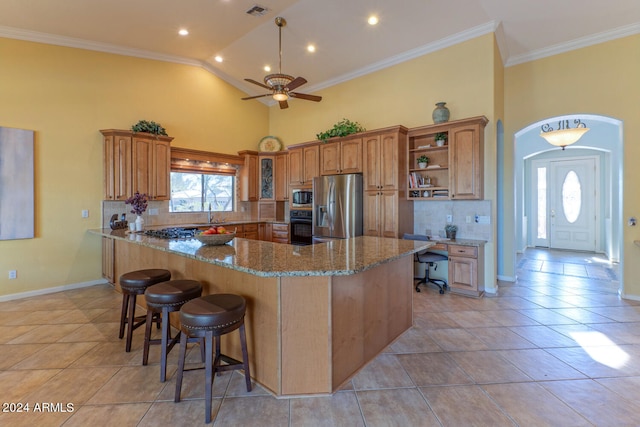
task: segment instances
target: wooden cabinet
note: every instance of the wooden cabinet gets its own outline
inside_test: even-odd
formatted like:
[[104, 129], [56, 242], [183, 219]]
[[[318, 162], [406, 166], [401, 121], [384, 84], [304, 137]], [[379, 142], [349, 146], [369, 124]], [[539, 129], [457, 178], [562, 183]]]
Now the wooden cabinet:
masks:
[[238, 154], [245, 160], [240, 172], [240, 201], [257, 201], [259, 196], [258, 195], [258, 153], [254, 151], [247, 151], [239, 151]]
[[170, 145], [168, 141], [161, 137], [144, 133], [134, 133], [132, 142], [133, 188], [134, 193], [137, 191], [148, 194], [151, 200], [170, 200], [170, 178], [171, 162]]
[[103, 135], [104, 183], [104, 200], [125, 200], [133, 194], [132, 189], [131, 146], [132, 142], [131, 136], [131, 132], [127, 131], [109, 130], [102, 130]]
[[289, 243], [289, 225], [286, 223], [273, 223], [272, 226], [272, 230], [271, 241], [277, 243]]
[[413, 233], [413, 207], [406, 199], [406, 159], [407, 129], [401, 126], [365, 133], [362, 135], [363, 147], [363, 184], [364, 188], [363, 207], [363, 234], [373, 236], [401, 238], [403, 233]]
[[[441, 124], [425, 126], [409, 130], [407, 163], [409, 191], [408, 195], [411, 200], [481, 200], [483, 196], [483, 179], [484, 129], [488, 121], [486, 117], [481, 116]], [[447, 133], [448, 141], [444, 146], [436, 146], [435, 137], [439, 133]], [[427, 156], [429, 160], [426, 168], [419, 168], [417, 159], [422, 156]]]
[[272, 237], [272, 224], [270, 223], [259, 223], [258, 226], [258, 236], [259, 240], [264, 241], [271, 241]]
[[319, 145], [315, 143], [313, 144], [289, 149], [289, 181], [290, 185], [298, 185], [311, 183], [314, 177], [319, 176]]
[[245, 223], [247, 224], [242, 224], [234, 226], [236, 229], [236, 237], [250, 239], [259, 240], [259, 230], [258, 223]]
[[361, 137], [348, 137], [341, 140], [326, 143], [319, 146], [320, 154], [320, 175], [326, 175], [357, 173], [362, 173], [362, 147], [363, 143]]
[[452, 293], [458, 293], [470, 296], [479, 297], [484, 294], [484, 285], [480, 284], [484, 281], [484, 246], [467, 246], [448, 244], [448, 285]]
[[275, 197], [276, 201], [289, 201], [289, 175], [288, 171], [289, 167], [288, 162], [288, 153], [285, 151], [275, 153], [274, 177], [275, 187]]
[[114, 239], [105, 237], [102, 237], [102, 277], [112, 284], [116, 283], [115, 282], [115, 268], [114, 259], [115, 255], [114, 250]]
[[151, 200], [170, 200], [170, 176], [171, 164], [170, 143], [174, 138], [144, 133], [135, 133], [130, 131], [109, 129], [100, 131], [104, 137], [104, 200], [124, 200], [132, 196], [136, 191], [147, 194]]

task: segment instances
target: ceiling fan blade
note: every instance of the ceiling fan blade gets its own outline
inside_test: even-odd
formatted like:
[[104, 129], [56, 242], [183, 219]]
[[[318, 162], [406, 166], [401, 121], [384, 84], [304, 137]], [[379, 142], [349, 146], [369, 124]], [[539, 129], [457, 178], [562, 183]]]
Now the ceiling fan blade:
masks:
[[267, 89], [271, 90], [272, 88], [264, 84], [254, 80], [253, 79], [245, 78], [244, 80], [246, 81], [262, 87]]
[[258, 98], [269, 96], [272, 96], [272, 94], [266, 94], [262, 95], [259, 95], [247, 97], [241, 98], [243, 100], [248, 100]]
[[295, 89], [307, 83], [307, 80], [302, 77], [297, 77], [286, 85], [285, 88], [286, 89], [290, 91]]
[[288, 108], [288, 103], [285, 99], [284, 101], [279, 101], [280, 109], [284, 109]]
[[303, 93], [289, 92], [289, 95], [292, 97], [316, 102], [320, 102], [323, 98], [321, 96], [306, 94]]

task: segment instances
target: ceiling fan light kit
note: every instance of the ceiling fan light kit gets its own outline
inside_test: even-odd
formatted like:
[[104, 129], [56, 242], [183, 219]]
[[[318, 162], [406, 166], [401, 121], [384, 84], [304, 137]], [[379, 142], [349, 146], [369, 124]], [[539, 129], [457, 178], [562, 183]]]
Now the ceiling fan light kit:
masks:
[[323, 98], [319, 96], [295, 92], [292, 91], [308, 82], [302, 77], [293, 78], [295, 77], [282, 73], [282, 27], [286, 25], [286, 20], [281, 17], [276, 17], [275, 22], [279, 29], [279, 72], [267, 75], [264, 79], [264, 84], [252, 79], [246, 79], [244, 80], [269, 90], [271, 90], [271, 93], [260, 95], [241, 98], [247, 100], [270, 96], [279, 103], [281, 109], [288, 108], [287, 100], [290, 97], [318, 102]]

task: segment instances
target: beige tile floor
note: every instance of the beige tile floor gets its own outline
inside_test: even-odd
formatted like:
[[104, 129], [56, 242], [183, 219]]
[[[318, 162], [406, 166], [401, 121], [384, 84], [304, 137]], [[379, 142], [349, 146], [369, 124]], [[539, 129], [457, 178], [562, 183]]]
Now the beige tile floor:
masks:
[[[246, 394], [241, 373], [227, 373], [215, 379], [213, 408], [214, 426], [623, 426], [640, 425], [640, 303], [620, 299], [617, 295], [616, 267], [588, 254], [529, 250], [518, 261], [518, 282], [501, 284], [499, 295], [473, 299], [450, 294], [440, 295], [433, 287], [414, 294], [414, 326], [354, 377], [343, 390], [330, 397], [276, 399], [259, 386]], [[136, 330], [132, 353], [124, 353], [124, 343], [117, 338], [120, 297], [110, 285], [97, 286], [0, 304], [0, 395], [5, 403], [30, 403], [30, 413], [0, 413], [0, 426], [119, 426], [204, 425], [202, 371], [186, 372], [182, 403], [173, 403], [177, 350], [171, 353], [167, 383], [159, 383], [158, 348], [153, 346], [150, 366], [141, 366], [143, 329]], [[45, 403], [73, 404], [73, 411], [34, 411], [34, 405]], [[198, 350], [190, 352], [190, 360], [197, 361]]]

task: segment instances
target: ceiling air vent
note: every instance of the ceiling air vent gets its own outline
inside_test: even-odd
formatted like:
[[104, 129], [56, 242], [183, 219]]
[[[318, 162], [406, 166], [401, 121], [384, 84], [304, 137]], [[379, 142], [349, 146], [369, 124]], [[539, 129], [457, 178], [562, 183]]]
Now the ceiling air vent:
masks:
[[266, 7], [258, 5], [255, 5], [245, 12], [248, 14], [257, 17], [263, 16], [269, 11]]

